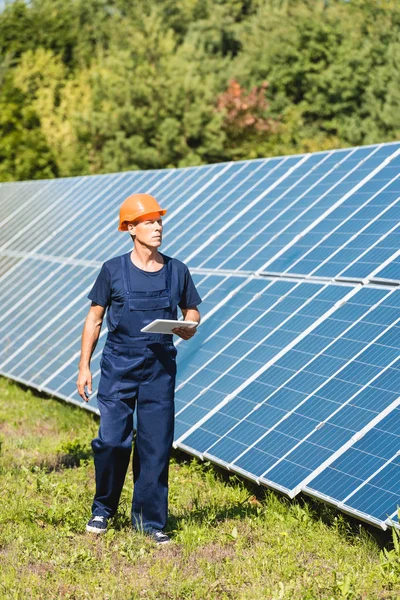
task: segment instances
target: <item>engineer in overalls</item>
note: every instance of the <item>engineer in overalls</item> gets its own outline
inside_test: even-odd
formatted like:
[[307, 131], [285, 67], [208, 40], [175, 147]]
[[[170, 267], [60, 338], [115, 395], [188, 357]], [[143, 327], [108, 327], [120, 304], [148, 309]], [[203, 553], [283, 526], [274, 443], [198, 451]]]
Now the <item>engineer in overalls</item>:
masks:
[[[88, 297], [92, 302], [83, 330], [81, 355], [77, 385], [79, 394], [87, 402], [92, 391], [92, 378], [90, 370], [90, 360], [99, 336], [106, 307], [108, 333], [101, 360], [101, 373], [97, 396], [100, 415], [99, 436], [92, 441], [96, 476], [96, 491], [92, 507], [92, 516], [85, 528], [91, 533], [105, 533], [108, 521], [116, 512], [129, 463], [133, 439], [133, 413], [136, 405], [137, 425], [133, 460], [134, 490], [132, 505], [132, 522], [134, 527], [148, 533], [158, 544], [171, 541], [163, 531], [167, 523], [168, 495], [168, 469], [174, 429], [174, 395], [177, 351], [173, 343], [173, 334], [141, 333], [141, 329], [157, 318], [176, 319], [178, 305], [185, 320], [200, 322], [200, 315], [196, 307], [202, 302], [186, 265], [159, 252], [162, 241], [162, 217], [166, 212], [151, 195], [134, 193], [121, 204], [119, 230], [129, 232], [134, 242], [134, 250], [105, 262]], [[196, 333], [196, 328], [176, 327], [173, 332], [186, 341]]]

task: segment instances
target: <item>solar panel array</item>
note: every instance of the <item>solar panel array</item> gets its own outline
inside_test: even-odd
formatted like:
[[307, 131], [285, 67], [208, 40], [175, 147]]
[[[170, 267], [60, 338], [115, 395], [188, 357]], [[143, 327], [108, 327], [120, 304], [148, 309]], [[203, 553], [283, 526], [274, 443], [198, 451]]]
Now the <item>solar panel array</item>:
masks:
[[89, 404], [83, 405], [75, 389], [82, 327], [89, 305], [87, 297], [103, 261], [131, 249], [130, 237], [117, 231], [118, 208], [123, 199], [133, 191], [150, 192], [168, 209], [162, 251], [187, 263], [203, 300], [201, 328], [193, 340], [179, 344], [175, 446], [294, 497], [302, 491], [383, 528], [396, 523], [400, 491], [400, 228], [400, 143], [395, 143], [308, 154], [189, 168], [1, 184], [0, 275], [1, 316], [0, 372], [4, 375], [95, 411], [100, 357], [107, 332], [105, 323], [92, 362], [94, 393]]

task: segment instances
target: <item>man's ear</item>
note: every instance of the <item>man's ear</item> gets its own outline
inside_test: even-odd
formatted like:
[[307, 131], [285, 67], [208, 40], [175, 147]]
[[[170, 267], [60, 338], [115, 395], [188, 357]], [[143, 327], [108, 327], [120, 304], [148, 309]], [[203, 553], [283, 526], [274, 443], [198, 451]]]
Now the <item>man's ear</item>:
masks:
[[127, 225], [129, 233], [134, 236], [135, 235], [136, 225], [132, 223], [128, 223]]

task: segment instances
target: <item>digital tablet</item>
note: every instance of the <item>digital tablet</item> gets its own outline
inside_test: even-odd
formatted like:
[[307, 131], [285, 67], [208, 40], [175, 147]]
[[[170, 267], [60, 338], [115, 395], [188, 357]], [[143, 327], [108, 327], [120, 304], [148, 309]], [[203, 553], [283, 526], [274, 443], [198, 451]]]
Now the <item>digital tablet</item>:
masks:
[[164, 319], [156, 319], [146, 326], [140, 330], [141, 332], [152, 333], [156, 333], [173, 334], [172, 329], [184, 327], [191, 328], [198, 326], [198, 322], [192, 321], [184, 321]]

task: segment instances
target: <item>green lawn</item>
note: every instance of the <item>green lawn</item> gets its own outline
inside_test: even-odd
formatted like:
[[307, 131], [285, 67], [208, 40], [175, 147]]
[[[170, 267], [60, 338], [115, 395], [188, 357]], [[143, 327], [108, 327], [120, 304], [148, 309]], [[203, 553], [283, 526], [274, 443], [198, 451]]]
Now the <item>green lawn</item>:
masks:
[[373, 536], [363, 527], [322, 505], [285, 500], [259, 487], [257, 495], [252, 486], [234, 476], [228, 478], [210, 466], [176, 453], [170, 467], [170, 514], [169, 529], [174, 543], [160, 547], [130, 529], [129, 514], [132, 485], [130, 476], [124, 489], [119, 514], [106, 535], [99, 539], [85, 532], [94, 490], [94, 471], [90, 443], [98, 428], [97, 417], [78, 408], [36, 395], [0, 377], [0, 599], [66, 599], [127, 600], [139, 598], [162, 599], [293, 599], [298, 600], [350, 598], [400, 598], [400, 549], [391, 545], [391, 533]]

